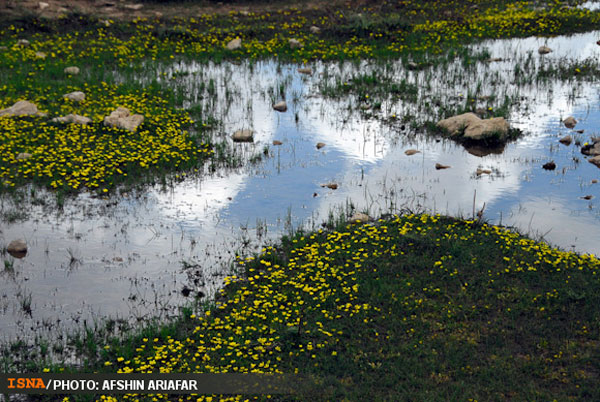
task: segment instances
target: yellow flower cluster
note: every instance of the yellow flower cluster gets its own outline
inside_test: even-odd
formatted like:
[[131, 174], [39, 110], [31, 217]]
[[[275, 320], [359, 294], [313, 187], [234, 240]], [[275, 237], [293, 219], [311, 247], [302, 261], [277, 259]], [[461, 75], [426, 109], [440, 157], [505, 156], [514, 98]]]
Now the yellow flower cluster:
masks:
[[[193, 121], [184, 113], [168, 107], [167, 101], [141, 90], [128, 93], [118, 86], [103, 84], [97, 86], [85, 85], [81, 88], [87, 96], [83, 102], [76, 103], [63, 99], [61, 94], [50, 88], [44, 88], [41, 95], [27, 91], [21, 95], [21, 99], [28, 99], [50, 114], [44, 117], [22, 117], [8, 116], [0, 117], [0, 153], [4, 156], [0, 162], [0, 188], [6, 189], [31, 182], [57, 189], [76, 190], [84, 188], [107, 191], [119, 182], [140, 179], [149, 169], [171, 171], [190, 167], [203, 158], [210, 155], [212, 151], [207, 144], [195, 144], [186, 129]], [[145, 116], [144, 123], [134, 132], [106, 127], [102, 120], [119, 106], [127, 107], [131, 112]], [[86, 125], [51, 122], [51, 117], [64, 116], [71, 113], [92, 118], [92, 123]], [[7, 107], [19, 99], [4, 98], [0, 102], [0, 108]], [[18, 158], [19, 154], [30, 154], [29, 158]], [[65, 91], [73, 91], [78, 88], [66, 88]]]

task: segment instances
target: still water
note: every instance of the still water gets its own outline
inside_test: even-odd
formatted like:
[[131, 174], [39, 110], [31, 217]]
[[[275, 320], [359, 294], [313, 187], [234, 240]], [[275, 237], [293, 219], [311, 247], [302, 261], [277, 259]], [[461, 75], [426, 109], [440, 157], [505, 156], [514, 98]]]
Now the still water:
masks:
[[[510, 226], [563, 248], [600, 255], [600, 222], [598, 196], [600, 169], [587, 162], [578, 145], [561, 145], [558, 140], [569, 133], [582, 144], [600, 131], [599, 83], [572, 79], [527, 80], [543, 67], [599, 58], [598, 32], [567, 37], [539, 38], [485, 42], [472, 49], [503, 60], [466, 65], [461, 60], [413, 71], [399, 63], [312, 63], [313, 75], [298, 74], [298, 66], [273, 62], [207, 65], [180, 62], [139, 80], [170, 79], [187, 97], [186, 107], [201, 107], [222, 121], [215, 135], [228, 142], [245, 162], [244, 167], [190, 177], [167, 188], [151, 187], [142, 193], [117, 195], [108, 199], [97, 199], [85, 194], [66, 202], [63, 210], [31, 203], [2, 200], [1, 211], [26, 210], [29, 218], [1, 225], [0, 245], [24, 237], [30, 249], [26, 257], [16, 261], [6, 254], [4, 259], [14, 262], [14, 269], [0, 273], [0, 332], [5, 339], [91, 326], [107, 317], [141, 320], [149, 316], [169, 317], [192, 298], [213, 293], [228, 273], [235, 254], [251, 253], [296, 227], [317, 228], [330, 217], [353, 209], [375, 215], [391, 211], [433, 212], [469, 218], [483, 207], [486, 220]], [[492, 99], [519, 99], [510, 109], [509, 123], [524, 132], [519, 139], [492, 153], [470, 150], [451, 141], [426, 135], [419, 125], [436, 115], [435, 102], [462, 104], [470, 93], [486, 108]], [[332, 99], [322, 96], [321, 87], [374, 71], [393, 81], [404, 80], [418, 87], [418, 102], [382, 100], [381, 108], [363, 110], [353, 95]], [[233, 131], [248, 127], [255, 131], [254, 144], [233, 144], [229, 138]], [[284, 114], [272, 110], [271, 105], [285, 97], [289, 108]], [[565, 128], [560, 120], [573, 115], [578, 121], [575, 131]], [[541, 57], [536, 49], [545, 44], [554, 51]], [[553, 160], [557, 166], [553, 171], [542, 170], [542, 165]], [[412, 116], [413, 124], [399, 122], [400, 116]], [[477, 168], [490, 169], [492, 174], [476, 175]], [[326, 183], [338, 183], [336, 191], [320, 185]], [[436, 163], [452, 166], [444, 170], [435, 170]], [[407, 148], [421, 152], [407, 157]], [[206, 84], [212, 81], [214, 90], [209, 94]], [[327, 145], [317, 150], [318, 141]]]

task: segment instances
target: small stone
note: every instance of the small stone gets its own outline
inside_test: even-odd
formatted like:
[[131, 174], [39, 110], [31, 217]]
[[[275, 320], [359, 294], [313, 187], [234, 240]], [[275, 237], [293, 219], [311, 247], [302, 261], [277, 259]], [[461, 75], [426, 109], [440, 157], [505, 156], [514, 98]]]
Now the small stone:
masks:
[[591, 183], [594, 184], [598, 183], [598, 180], [597, 179], [593, 179], [592, 178]]
[[435, 165], [435, 169], [438, 170], [443, 169], [447, 169], [451, 167], [452, 166], [447, 165], [443, 165], [439, 163], [436, 163]]
[[591, 163], [595, 165], [600, 168], [600, 154], [599, 156], [595, 156], [587, 160]]
[[19, 153], [16, 158], [18, 160], [24, 160], [29, 159], [32, 155], [32, 154], [25, 152], [21, 153]]
[[155, 11], [154, 13], [155, 17], [160, 19], [161, 18], [163, 17], [163, 13], [159, 11]]
[[559, 140], [559, 142], [565, 145], [570, 145], [573, 140], [572, 136], [568, 135]]
[[492, 172], [492, 171], [488, 169], [484, 169], [478, 168], [476, 171], [477, 176], [479, 176], [483, 174], [491, 174]]
[[581, 130], [575, 130], [576, 133], [583, 134], [585, 130], [583, 129], [579, 129]]
[[46, 2], [39, 2], [38, 5], [39, 5], [39, 9], [42, 11], [50, 6], [50, 4]]
[[253, 136], [254, 132], [252, 130], [246, 129], [242, 129], [244, 130], [237, 130], [237, 131], [233, 133], [232, 138], [234, 142], [253, 142]]
[[273, 140], [272, 144], [275, 146], [278, 146], [284, 144], [281, 141], [277, 140]]
[[308, 67], [303, 67], [305, 68], [298, 68], [298, 70], [297, 71], [302, 74], [311, 75], [313, 71], [312, 70], [312, 69]]
[[542, 55], [547, 54], [553, 52], [551, 51], [553, 50], [546, 46], [542, 46], [538, 49], [538, 53]]
[[129, 5], [124, 5], [124, 8], [131, 10], [138, 11], [136, 10], [141, 10], [143, 7], [143, 5], [141, 4], [127, 4]]
[[22, 239], [19, 239], [11, 241], [7, 247], [7, 252], [12, 256], [16, 258], [23, 258], [27, 253], [27, 246], [26, 242]]
[[407, 66], [409, 70], [416, 70], [420, 67], [419, 66], [416, 62], [412, 61], [411, 61], [407, 63]]
[[77, 124], [86, 125], [92, 122], [90, 118], [83, 116], [75, 114], [69, 114], [63, 117], [58, 117], [51, 120], [54, 122], [69, 123], [73, 123]]
[[316, 148], [319, 149], [320, 149], [326, 146], [326, 144], [322, 142], [318, 142], [316, 145]]
[[413, 149], [409, 149], [405, 151], [405, 155], [411, 156], [415, 154], [420, 153], [420, 151]]
[[313, 25], [309, 29], [311, 33], [315, 34], [319, 34], [321, 31], [322, 30], [318, 27]]
[[241, 48], [242, 41], [241, 38], [237, 38], [232, 40], [226, 45], [226, 48], [229, 50], [235, 50]]
[[35, 57], [37, 58], [44, 59], [47, 57], [47, 54], [43, 52], [38, 51], [38, 52], [35, 53]]
[[338, 186], [336, 183], [327, 183], [325, 184], [321, 184], [321, 187], [326, 187], [330, 189], [335, 190], [339, 187]]
[[74, 66], [70, 66], [65, 68], [64, 71], [65, 74], [75, 75], [79, 74], [80, 70], [79, 67]]
[[289, 44], [291, 49], [296, 49], [301, 48], [303, 47], [302, 43], [299, 40], [292, 38], [290, 39], [289, 40]]
[[541, 167], [546, 170], [554, 170], [556, 168], [556, 164], [552, 161], [547, 163], [546, 163]]
[[350, 223], [354, 224], [365, 223], [371, 222], [374, 219], [372, 218], [366, 214], [356, 212], [358, 213], [354, 213], [350, 219]]
[[590, 200], [594, 197], [591, 195], [587, 195], [580, 198], [582, 198], [582, 199], [586, 200]]
[[17, 41], [17, 45], [22, 46], [29, 46], [30, 44], [30, 42], [26, 39], [20, 39]]
[[573, 117], [571, 116], [563, 120], [563, 123], [566, 128], [570, 128], [570, 129], [574, 128], [577, 123], [577, 120]]
[[284, 112], [287, 111], [287, 105], [285, 101], [281, 101], [273, 105], [273, 109], [280, 112]]
[[83, 92], [79, 91], [76, 91], [63, 95], [63, 98], [65, 98], [74, 102], [83, 102], [85, 99], [85, 95]]
[[487, 62], [500, 62], [504, 60], [501, 58], [490, 58], [485, 61]]

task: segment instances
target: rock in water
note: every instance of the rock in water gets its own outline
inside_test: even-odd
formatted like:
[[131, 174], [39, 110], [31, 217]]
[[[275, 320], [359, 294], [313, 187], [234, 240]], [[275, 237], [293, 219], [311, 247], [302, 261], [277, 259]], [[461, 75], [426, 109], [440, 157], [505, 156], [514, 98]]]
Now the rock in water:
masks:
[[547, 54], [553, 52], [551, 51], [553, 50], [546, 46], [542, 46], [538, 49], [538, 53], [542, 55]]
[[439, 163], [436, 163], [435, 165], [435, 169], [438, 170], [443, 169], [447, 169], [451, 167], [448, 165], [443, 165]]
[[19, 239], [11, 241], [7, 247], [7, 252], [12, 256], [16, 258], [23, 258], [27, 253], [27, 246], [26, 242], [22, 239]]
[[420, 153], [420, 151], [413, 149], [409, 149], [404, 152], [404, 153], [409, 156], [419, 153]]
[[338, 187], [339, 186], [335, 183], [325, 183], [327, 184], [322, 184], [321, 187], [325, 187], [329, 188], [333, 190], [336, 190]]
[[253, 136], [254, 132], [252, 130], [246, 129], [242, 129], [244, 130], [237, 130], [237, 131], [233, 133], [232, 138], [234, 142], [253, 142]]
[[570, 145], [573, 139], [572, 136], [568, 135], [559, 140], [559, 142], [565, 145]]
[[110, 127], [115, 127], [121, 129], [127, 130], [133, 132], [142, 124], [144, 120], [144, 116], [138, 114], [130, 115], [130, 111], [124, 107], [119, 107], [109, 115], [104, 118], [104, 125]]
[[591, 163], [595, 165], [600, 168], [600, 154], [599, 156], [595, 156], [587, 160]]
[[326, 146], [326, 144], [322, 142], [318, 142], [316, 145], [316, 148], [319, 149], [320, 149]]
[[570, 129], [574, 128], [577, 123], [576, 119], [573, 117], [571, 116], [563, 120], [563, 125], [564, 124], [566, 128], [570, 128]]
[[273, 105], [273, 109], [280, 112], [284, 112], [287, 111], [287, 105], [285, 101], [281, 101]]
[[275, 146], [283, 145], [282, 144], [282, 142], [278, 140], [273, 140], [272, 144]]
[[546, 170], [554, 170], [556, 168], [556, 164], [552, 161], [547, 163], [546, 163], [541, 167]]
[[298, 70], [297, 71], [302, 74], [311, 75], [312, 73], [312, 69], [307, 67], [303, 68], [298, 68]]

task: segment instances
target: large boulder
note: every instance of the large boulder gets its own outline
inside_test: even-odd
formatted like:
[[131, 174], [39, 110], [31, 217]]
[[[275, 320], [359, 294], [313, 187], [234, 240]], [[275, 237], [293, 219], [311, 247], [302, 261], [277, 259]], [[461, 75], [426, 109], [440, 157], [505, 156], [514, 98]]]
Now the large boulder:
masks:
[[437, 126], [444, 129], [448, 131], [451, 136], [456, 136], [461, 134], [468, 126], [481, 120], [476, 114], [472, 113], [466, 113], [445, 119], [438, 121]]
[[110, 127], [114, 127], [126, 130], [133, 132], [142, 124], [144, 120], [144, 116], [137, 114], [131, 115], [129, 110], [124, 107], [119, 107], [110, 114], [111, 115], [105, 117], [104, 121], [104, 125]]
[[462, 134], [465, 138], [472, 140], [484, 140], [492, 138], [499, 140], [505, 140], [509, 131], [509, 125], [503, 117], [499, 117], [488, 119], [482, 119], [473, 113], [465, 113], [460, 115], [455, 116], [439, 121], [437, 126], [448, 131], [451, 136], [458, 136]]
[[0, 116], [15, 116], [38, 115], [43, 115], [43, 113], [39, 112], [36, 105], [30, 101], [21, 100], [12, 105], [11, 107], [0, 110]]
[[500, 140], [505, 140], [508, 135], [509, 129], [509, 125], [503, 117], [495, 117], [497, 118], [483, 119], [481, 121], [471, 124], [465, 129], [464, 136], [467, 138], [474, 140], [481, 140], [493, 137], [495, 137]]

